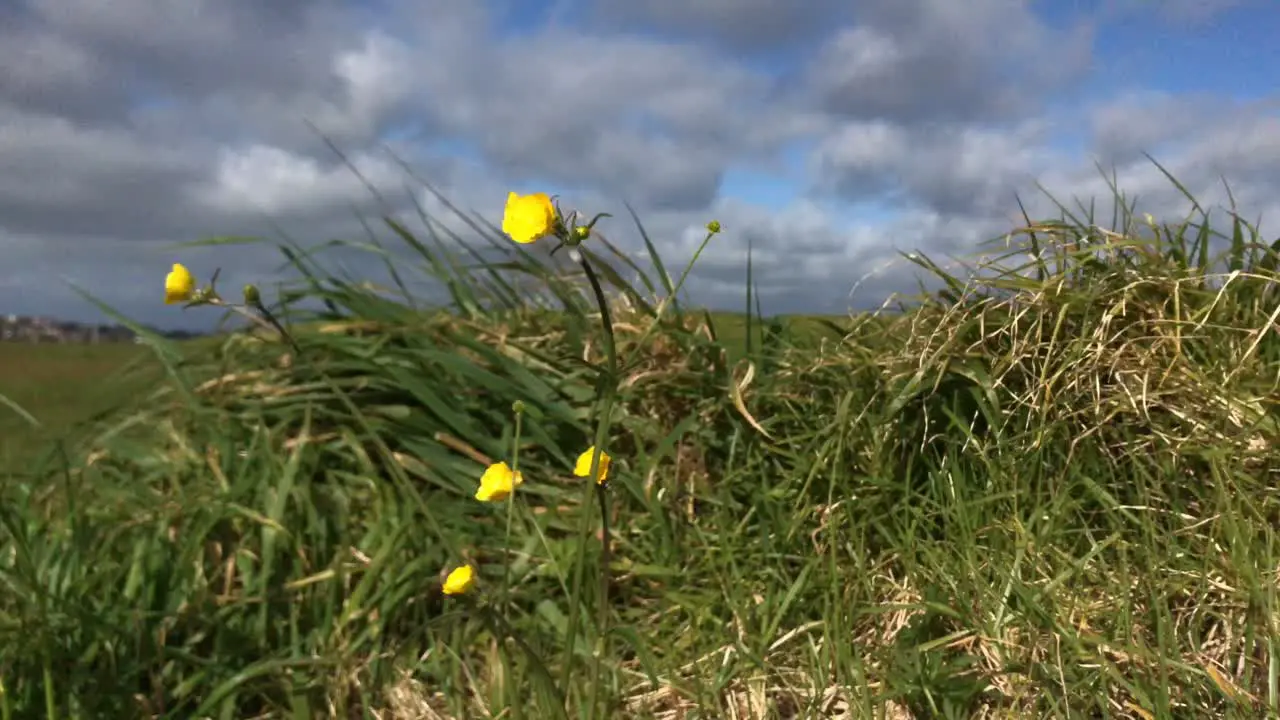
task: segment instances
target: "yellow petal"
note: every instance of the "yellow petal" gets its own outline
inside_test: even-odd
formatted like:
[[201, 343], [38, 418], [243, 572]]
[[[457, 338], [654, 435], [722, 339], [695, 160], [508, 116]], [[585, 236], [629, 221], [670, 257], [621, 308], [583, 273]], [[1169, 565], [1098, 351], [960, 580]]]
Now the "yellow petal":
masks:
[[470, 590], [474, 583], [474, 569], [469, 565], [463, 565], [450, 572], [443, 585], [443, 593], [447, 595], [458, 595], [463, 594]]
[[515, 241], [522, 244], [530, 243], [552, 232], [555, 226], [555, 210], [548, 195], [544, 193], [536, 193], [526, 196], [522, 196], [510, 191], [504, 211], [502, 230]]
[[[576, 463], [574, 474], [579, 477], [590, 477], [593, 456], [596, 447], [592, 446], [580, 455]], [[598, 473], [596, 480], [597, 484], [603, 484], [607, 479], [611, 457], [606, 453], [601, 451], [600, 455]]]
[[165, 278], [165, 304], [172, 304], [185, 302], [191, 299], [195, 289], [195, 280], [191, 273], [183, 265], [175, 263], [171, 271]]
[[523, 483], [522, 473], [514, 472], [504, 461], [489, 466], [480, 479], [480, 486], [475, 495], [476, 499], [483, 502], [494, 502], [504, 500], [518, 487]]

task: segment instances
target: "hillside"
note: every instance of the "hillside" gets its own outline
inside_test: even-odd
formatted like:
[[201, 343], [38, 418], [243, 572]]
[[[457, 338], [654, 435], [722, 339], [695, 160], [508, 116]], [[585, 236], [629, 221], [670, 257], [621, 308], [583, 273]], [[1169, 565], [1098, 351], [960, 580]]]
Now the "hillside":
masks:
[[[196, 353], [160, 344], [154, 359], [169, 379], [81, 431], [67, 468], [4, 484], [0, 505], [0, 643], [1, 717], [591, 717], [1261, 717], [1280, 706], [1276, 642], [1280, 445], [1280, 244], [1265, 244], [1248, 224], [1146, 228], [1129, 217], [1111, 232], [1057, 222], [1033, 223], [1015, 233], [1024, 245], [984, 261], [971, 280], [917, 259], [946, 288], [905, 311], [839, 320], [735, 321], [661, 303], [674, 289], [655, 273], [652, 293], [597, 276], [557, 273], [519, 252], [498, 273], [461, 271], [424, 252], [423, 267], [449, 268], [455, 312], [424, 315], [404, 301], [328, 276], [302, 293], [328, 305], [286, 344], [268, 334], [231, 336]], [[524, 481], [503, 503], [474, 498], [487, 467], [514, 464]], [[516, 276], [543, 281], [562, 305], [556, 313], [527, 305], [512, 288]], [[603, 486], [576, 464], [593, 444], [613, 457]], [[445, 574], [467, 565], [479, 578], [465, 594], [443, 594]]]

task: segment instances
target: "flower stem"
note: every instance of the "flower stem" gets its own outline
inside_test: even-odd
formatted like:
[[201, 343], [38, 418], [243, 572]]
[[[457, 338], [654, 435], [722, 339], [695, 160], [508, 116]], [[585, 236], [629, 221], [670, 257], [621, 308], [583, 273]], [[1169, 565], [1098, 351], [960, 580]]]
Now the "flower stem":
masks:
[[[598, 393], [599, 411], [592, 459], [588, 477], [593, 480], [599, 477], [601, 458], [605, 452], [613, 406], [616, 399], [619, 367], [610, 309], [598, 277], [590, 264], [586, 254], [579, 255], [579, 261], [590, 284], [601, 315], [606, 364], [599, 377]], [[609, 593], [610, 586], [609, 569], [609, 529], [607, 517], [607, 487], [605, 483], [597, 483], [596, 491], [602, 513], [602, 548], [600, 574], [600, 596], [598, 600], [597, 641], [592, 661], [590, 717], [594, 717], [597, 706], [603, 655], [608, 651]], [[572, 596], [572, 612], [567, 637], [567, 650], [572, 658], [577, 628], [588, 534], [589, 530], [590, 502], [584, 494], [583, 513], [580, 535], [580, 551], [574, 577]], [[571, 663], [567, 663], [564, 671], [567, 684]]]
[[[511, 539], [512, 523], [514, 512], [514, 502], [515, 490], [514, 485], [506, 500], [506, 525], [504, 545], [504, 574], [501, 595], [501, 606], [505, 609], [508, 598], [511, 561]], [[519, 472], [519, 449], [522, 427], [523, 412], [516, 412], [512, 454], [512, 470], [513, 476]]]
[[561, 687], [557, 687], [546, 666], [542, 659], [514, 629], [500, 613], [495, 612], [488, 606], [477, 603], [472, 606], [477, 609], [482, 620], [488, 622], [490, 631], [499, 638], [510, 638], [525, 654], [536, 677], [544, 683], [547, 690], [553, 694], [558, 702], [559, 717], [568, 720], [564, 694]]
[[[642, 351], [646, 340], [650, 337], [660, 323], [668, 305], [675, 302], [678, 295], [686, 281], [690, 272], [711, 240], [717, 233], [709, 232], [695, 252], [689, 263], [684, 269], [678, 281], [673, 287], [671, 294], [660, 302], [654, 313], [654, 320], [645, 330], [634, 345], [634, 354]], [[628, 365], [632, 358], [628, 357]]]

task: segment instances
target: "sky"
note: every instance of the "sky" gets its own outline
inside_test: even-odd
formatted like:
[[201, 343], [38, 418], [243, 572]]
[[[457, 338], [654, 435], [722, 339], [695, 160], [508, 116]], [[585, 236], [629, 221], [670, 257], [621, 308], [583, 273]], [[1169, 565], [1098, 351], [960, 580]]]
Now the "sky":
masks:
[[[1146, 213], [1178, 219], [1189, 205], [1143, 153], [1150, 153], [1209, 207], [1226, 203], [1225, 178], [1246, 218], [1260, 220], [1264, 237], [1280, 205], [1279, 3], [1259, 0], [278, 0], [0, 0], [0, 313], [40, 314], [87, 322], [103, 318], [76, 287], [142, 322], [166, 328], [204, 328], [209, 314], [161, 304], [163, 276], [175, 261], [204, 276], [220, 267], [223, 287], [273, 282], [281, 259], [269, 245], [191, 249], [181, 244], [215, 235], [287, 236], [304, 245], [363, 237], [362, 221], [386, 211], [416, 223], [415, 200], [446, 228], [465, 228], [407, 174], [402, 162], [458, 206], [499, 223], [508, 190], [557, 192], [566, 208], [614, 213], [599, 229], [643, 263], [644, 250], [623, 203], [634, 206], [669, 269], [685, 266], [712, 218], [725, 228], [701, 257], [690, 279], [690, 301], [715, 308], [743, 307], [748, 248], [764, 313], [843, 313], [916, 288], [905, 252], [962, 259], [1017, 225], [1019, 197], [1035, 218], [1056, 216], [1052, 200], [1111, 198], [1102, 166]], [[344, 259], [347, 269], [377, 271], [372, 257]]]

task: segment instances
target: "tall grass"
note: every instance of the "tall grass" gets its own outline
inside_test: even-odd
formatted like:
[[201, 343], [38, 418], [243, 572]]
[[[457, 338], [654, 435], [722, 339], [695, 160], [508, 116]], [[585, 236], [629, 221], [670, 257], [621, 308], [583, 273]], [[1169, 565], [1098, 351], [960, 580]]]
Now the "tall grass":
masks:
[[[1203, 213], [1184, 223], [1149, 227], [1119, 198], [1122, 211], [1108, 229], [1066, 208], [1055, 222], [1026, 220], [1011, 247], [960, 275], [912, 255], [945, 289], [904, 312], [823, 325], [830, 338], [753, 318], [744, 332], [667, 299], [677, 281], [657, 263], [632, 287], [615, 268], [627, 260], [598, 237], [582, 248], [600, 287], [476, 225], [500, 260], [476, 252], [464, 263], [434, 222], [386, 226], [420, 261], [391, 264], [399, 296], [345, 278], [294, 246], [281, 249], [304, 279], [272, 312], [293, 319], [298, 351], [262, 335], [233, 335], [221, 346], [169, 363], [171, 382], [97, 426], [69, 470], [3, 487], [0, 505], [0, 717], [726, 718], [731, 717], [1260, 717], [1280, 711], [1277, 593], [1280, 438], [1280, 249], [1233, 213], [1219, 235]], [[525, 481], [509, 508], [472, 499], [483, 468], [516, 453]], [[605, 496], [610, 554], [590, 482], [571, 475], [577, 455], [594, 442], [615, 458]], [[410, 271], [438, 278], [451, 293], [448, 313], [424, 313], [408, 291]], [[465, 598], [441, 596], [441, 572], [466, 561], [480, 570], [480, 586]]]

